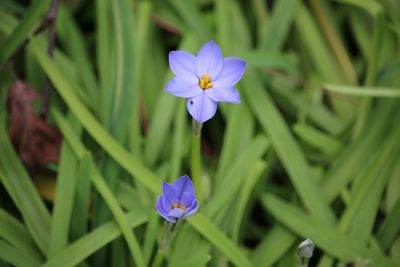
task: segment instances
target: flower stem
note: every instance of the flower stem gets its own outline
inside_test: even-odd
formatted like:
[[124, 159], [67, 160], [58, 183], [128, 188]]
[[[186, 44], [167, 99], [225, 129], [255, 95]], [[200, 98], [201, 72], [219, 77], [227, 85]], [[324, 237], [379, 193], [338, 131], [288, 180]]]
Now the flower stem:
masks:
[[176, 224], [166, 221], [165, 221], [163, 229], [159, 247], [156, 255], [151, 266], [154, 267], [159, 267], [161, 266], [163, 261], [164, 261], [165, 255], [167, 251], [170, 244], [170, 242], [173, 237]]
[[165, 257], [165, 251], [161, 251], [159, 248], [157, 251], [157, 253], [152, 264], [152, 267], [159, 267], [161, 266], [163, 261]]
[[200, 203], [202, 203], [204, 199], [204, 188], [203, 186], [201, 172], [202, 174], [201, 167], [201, 132], [202, 124], [193, 119], [193, 124], [192, 122], [193, 130], [192, 139], [191, 162], [191, 176], [196, 190], [196, 194]]

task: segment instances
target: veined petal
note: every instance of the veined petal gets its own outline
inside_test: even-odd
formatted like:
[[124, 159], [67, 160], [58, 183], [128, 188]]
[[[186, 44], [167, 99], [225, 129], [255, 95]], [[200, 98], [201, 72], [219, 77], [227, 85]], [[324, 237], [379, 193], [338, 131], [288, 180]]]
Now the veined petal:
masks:
[[196, 199], [195, 195], [187, 192], [184, 192], [181, 197], [178, 204], [183, 205], [187, 207], [192, 204], [195, 199]]
[[176, 188], [172, 185], [165, 182], [163, 182], [163, 193], [166, 198], [171, 206], [172, 207], [174, 203], [177, 203], [179, 198], [179, 192], [177, 192]]
[[223, 59], [223, 68], [221, 73], [218, 78], [215, 82], [218, 81], [222, 83], [233, 85], [237, 83], [242, 77], [246, 68], [247, 64], [246, 62], [238, 58], [230, 57]]
[[216, 102], [223, 102], [240, 103], [240, 95], [238, 91], [233, 88], [233, 86], [219, 82], [219, 80], [214, 83], [213, 82], [213, 87], [207, 90], [205, 90], [205, 92], [209, 98]]
[[188, 99], [187, 103], [187, 107], [189, 112], [194, 119], [201, 123], [203, 123], [211, 118], [215, 115], [217, 108], [217, 103], [212, 100], [206, 95], [204, 91], [202, 93], [197, 96], [193, 98]]
[[191, 75], [195, 76], [197, 75], [196, 66], [196, 57], [193, 55], [187, 52], [183, 51], [171, 51], [169, 54], [169, 64], [171, 68], [171, 69], [176, 76], [184, 76]]
[[165, 210], [165, 208], [162, 203], [162, 200], [163, 196], [159, 196], [156, 203], [156, 210], [162, 217], [171, 222], [175, 223], [176, 221], [175, 219], [168, 216], [169, 211]]
[[220, 49], [218, 45], [212, 40], [202, 46], [197, 56], [196, 61], [197, 73], [199, 78], [203, 77], [207, 73], [208, 73], [212, 81], [217, 79], [220, 74], [222, 70], [223, 64], [223, 57]]
[[193, 184], [189, 177], [186, 175], [184, 175], [176, 180], [173, 184], [178, 191], [179, 192], [182, 194], [183, 192], [187, 192], [193, 194], [195, 193]]
[[183, 214], [184, 214], [184, 210], [183, 210], [179, 208], [175, 208], [173, 209], [169, 212], [168, 216], [173, 217], [178, 219], [182, 218]]
[[165, 88], [166, 91], [173, 95], [184, 98], [190, 98], [194, 97], [198, 95], [202, 92], [202, 89], [198, 86], [199, 80], [194, 76], [181, 76], [173, 78], [169, 81]]

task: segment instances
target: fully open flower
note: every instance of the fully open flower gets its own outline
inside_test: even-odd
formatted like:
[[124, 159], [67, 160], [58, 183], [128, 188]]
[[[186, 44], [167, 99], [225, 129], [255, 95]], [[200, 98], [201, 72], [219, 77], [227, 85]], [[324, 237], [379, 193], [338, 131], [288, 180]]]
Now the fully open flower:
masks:
[[163, 181], [163, 194], [158, 197], [156, 204], [156, 209], [159, 214], [167, 220], [173, 223], [175, 223], [180, 220], [186, 218], [195, 214], [198, 212], [199, 206], [195, 193], [194, 187], [192, 182], [189, 177], [186, 175], [179, 178], [172, 184], [167, 183]]
[[165, 89], [168, 92], [176, 96], [188, 99], [187, 106], [189, 112], [195, 120], [202, 123], [213, 117], [216, 112], [217, 106], [217, 102], [225, 102], [240, 103], [240, 94], [233, 87], [242, 77], [246, 67], [246, 62], [238, 58], [231, 57], [223, 58], [220, 48], [213, 40], [202, 46], [197, 57], [185, 51], [171, 51], [169, 54], [169, 64], [176, 77], [170, 80]]

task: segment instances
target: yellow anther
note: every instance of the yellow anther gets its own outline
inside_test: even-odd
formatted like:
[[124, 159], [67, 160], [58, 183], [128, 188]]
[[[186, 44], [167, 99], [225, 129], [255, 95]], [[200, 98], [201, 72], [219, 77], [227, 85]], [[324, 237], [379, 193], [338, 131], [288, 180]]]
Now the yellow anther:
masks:
[[206, 90], [212, 87], [213, 83], [211, 81], [208, 73], [206, 73], [199, 81], [199, 86], [204, 90]]
[[184, 212], [186, 210], [186, 206], [184, 205], [182, 205], [178, 203], [174, 203], [173, 206], [174, 210], [175, 208], [179, 208], [183, 210]]

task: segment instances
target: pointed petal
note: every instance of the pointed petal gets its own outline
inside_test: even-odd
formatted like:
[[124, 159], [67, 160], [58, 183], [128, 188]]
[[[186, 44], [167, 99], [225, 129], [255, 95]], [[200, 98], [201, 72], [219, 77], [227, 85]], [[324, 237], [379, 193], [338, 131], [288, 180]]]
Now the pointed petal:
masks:
[[156, 210], [162, 217], [171, 222], [175, 223], [176, 221], [175, 219], [168, 216], [169, 211], [168, 213], [167, 209], [166, 211], [162, 203], [163, 202], [162, 200], [163, 196], [159, 196], [156, 203]]
[[179, 194], [173, 185], [169, 184], [165, 182], [163, 182], [163, 193], [166, 198], [171, 206], [175, 203], [177, 203], [178, 202]]
[[233, 86], [219, 82], [219, 80], [214, 83], [213, 82], [213, 87], [207, 90], [205, 90], [206, 93], [209, 98], [216, 102], [223, 102], [240, 103], [240, 95], [238, 91], [233, 88]]
[[169, 213], [168, 216], [171, 217], [177, 218], [178, 219], [182, 218], [182, 217], [184, 213], [184, 211], [183, 210], [179, 208], [174, 208], [176, 209], [172, 209]]
[[229, 57], [230, 58], [225, 58], [223, 61], [223, 68], [221, 73], [216, 81], [223, 83], [232, 85], [232, 86], [236, 84], [242, 77], [246, 68], [247, 63], [239, 58]]
[[198, 86], [199, 80], [194, 76], [181, 76], [173, 78], [169, 81], [165, 88], [166, 91], [173, 95], [184, 98], [190, 98], [194, 97], [198, 95], [202, 92], [202, 89]]
[[179, 201], [180, 204], [185, 206], [187, 207], [191, 205], [196, 198], [195, 195], [187, 192], [184, 192], [181, 197]]
[[197, 75], [196, 66], [196, 57], [193, 55], [187, 52], [183, 51], [171, 51], [169, 54], [169, 64], [173, 73], [177, 76], [189, 76], [187, 75], [195, 76]]
[[218, 45], [212, 40], [201, 47], [196, 59], [197, 73], [200, 78], [204, 76], [207, 72], [208, 73], [212, 81], [217, 79], [220, 74], [222, 70], [223, 64], [223, 57], [220, 49]]
[[203, 123], [211, 118], [215, 115], [217, 108], [217, 103], [213, 101], [203, 92], [201, 94], [193, 98], [188, 99], [187, 104], [187, 106], [188, 110], [192, 117], [200, 123]]
[[183, 192], [187, 192], [193, 194], [194, 194], [194, 186], [190, 178], [186, 175], [184, 175], [176, 180], [173, 184], [178, 191], [179, 192], [182, 194]]

